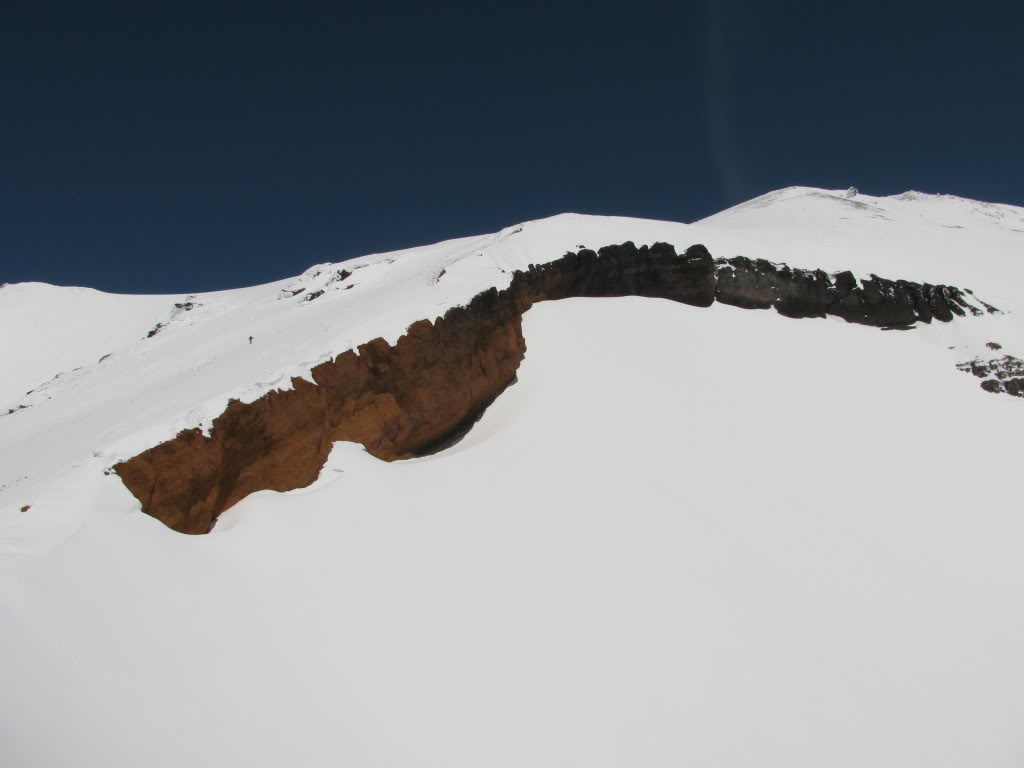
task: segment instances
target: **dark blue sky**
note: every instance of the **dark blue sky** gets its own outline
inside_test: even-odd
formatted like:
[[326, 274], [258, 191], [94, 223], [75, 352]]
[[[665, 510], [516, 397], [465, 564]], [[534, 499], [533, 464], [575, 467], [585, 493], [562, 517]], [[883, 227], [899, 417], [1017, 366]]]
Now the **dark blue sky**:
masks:
[[242, 2], [6, 2], [0, 14], [0, 282], [38, 280], [125, 292], [198, 291], [263, 282], [297, 273], [313, 263], [473, 234], [567, 210], [690, 221], [771, 189], [799, 183], [889, 195], [912, 188], [1024, 205], [1024, 14], [1019, 3], [797, 2], [446, 3]]

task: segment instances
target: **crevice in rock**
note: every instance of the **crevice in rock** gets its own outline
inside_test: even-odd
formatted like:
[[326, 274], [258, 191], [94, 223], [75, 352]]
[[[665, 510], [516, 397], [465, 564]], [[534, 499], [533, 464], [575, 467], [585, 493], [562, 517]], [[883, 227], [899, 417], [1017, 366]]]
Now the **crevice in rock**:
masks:
[[838, 316], [850, 322], [885, 328], [911, 328], [915, 323], [997, 311], [970, 295], [984, 310], [969, 301], [961, 288], [872, 277], [858, 281], [849, 271], [831, 274], [741, 257], [715, 260], [703, 245], [693, 245], [681, 255], [667, 242], [639, 247], [630, 242], [594, 250], [583, 248], [556, 260], [515, 272], [508, 289], [489, 289], [432, 321], [418, 320], [393, 346], [378, 338], [312, 368], [311, 380], [292, 378], [292, 390], [270, 392], [250, 404], [231, 400], [223, 413], [214, 420], [208, 438], [198, 429], [188, 430], [113, 467], [128, 489], [140, 500], [144, 511], [181, 533], [208, 533], [220, 513], [256, 490], [286, 491], [310, 485], [317, 477], [335, 440], [359, 442], [375, 457], [387, 461], [423, 455], [448, 447], [466, 433], [494, 399], [512, 382], [527, 350], [521, 327], [522, 315], [536, 302], [573, 297], [643, 296], [668, 299], [703, 308], [719, 302], [749, 309], [770, 309], [792, 318]]

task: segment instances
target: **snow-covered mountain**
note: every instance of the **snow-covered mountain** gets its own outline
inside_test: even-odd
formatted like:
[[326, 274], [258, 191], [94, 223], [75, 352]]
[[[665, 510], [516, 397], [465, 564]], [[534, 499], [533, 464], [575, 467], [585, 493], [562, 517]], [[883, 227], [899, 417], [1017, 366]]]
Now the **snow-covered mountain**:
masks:
[[[177, 296], [119, 296], [32, 283], [0, 287], [5, 366], [0, 381], [0, 690], [0, 758], [15, 766], [402, 765], [1019, 765], [1023, 758], [1024, 512], [1015, 490], [1024, 372], [1024, 209], [912, 192], [889, 198], [795, 187], [774, 192], [692, 224], [566, 214], [485, 235], [311, 268], [294, 279], [240, 290]], [[162, 497], [212, 512], [217, 524], [208, 535], [183, 537], [152, 516]], [[317, 414], [334, 429], [289, 443], [296, 413]], [[450, 370], [465, 348], [476, 356], [464, 378], [427, 373]], [[458, 345], [443, 334], [466, 305], [473, 307]], [[327, 464], [296, 480], [295, 467], [316, 452]], [[174, 451], [181, 433], [203, 450]], [[137, 484], [125, 468], [147, 456]], [[593, 252], [630, 241], [641, 250]]]

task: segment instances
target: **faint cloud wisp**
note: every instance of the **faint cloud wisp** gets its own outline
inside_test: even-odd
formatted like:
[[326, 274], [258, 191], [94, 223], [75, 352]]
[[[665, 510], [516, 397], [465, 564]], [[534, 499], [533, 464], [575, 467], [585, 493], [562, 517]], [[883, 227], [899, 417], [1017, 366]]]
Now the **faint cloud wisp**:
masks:
[[705, 0], [704, 52], [703, 63], [704, 70], [703, 85], [704, 119], [712, 161], [721, 183], [731, 202], [736, 202], [746, 198], [748, 188], [742, 168], [733, 104], [733, 62], [726, 36], [728, 22], [726, 15], [728, 0]]

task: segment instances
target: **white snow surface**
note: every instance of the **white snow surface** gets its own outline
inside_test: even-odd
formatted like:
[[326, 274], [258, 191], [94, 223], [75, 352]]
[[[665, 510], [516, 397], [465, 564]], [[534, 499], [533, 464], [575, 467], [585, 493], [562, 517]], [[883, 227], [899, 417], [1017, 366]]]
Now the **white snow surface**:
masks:
[[[886, 198], [796, 187], [774, 192], [692, 224], [566, 214], [484, 235], [311, 268], [294, 279], [240, 290], [184, 296], [121, 296], [34, 283], [0, 287], [0, 638], [0, 766], [666, 766], [1020, 766], [1024, 759], [1024, 506], [1017, 488], [1024, 401], [986, 393], [954, 363], [988, 353], [989, 340], [1024, 358], [1024, 209], [917, 192]], [[716, 304], [708, 310], [653, 299], [574, 299], [537, 305], [523, 319], [528, 351], [518, 377], [462, 442], [432, 457], [388, 464], [339, 442], [315, 485], [294, 492], [253, 494], [223, 515], [211, 535], [185, 537], [150, 519], [107, 467], [189, 427], [207, 427], [232, 396], [250, 401], [339, 353], [380, 335], [392, 342], [416, 319], [433, 318], [490, 286], [505, 287], [515, 269], [624, 240], [706, 245], [715, 257], [738, 256], [969, 288], [1004, 313], [889, 333], [836, 320], [795, 320]]]

